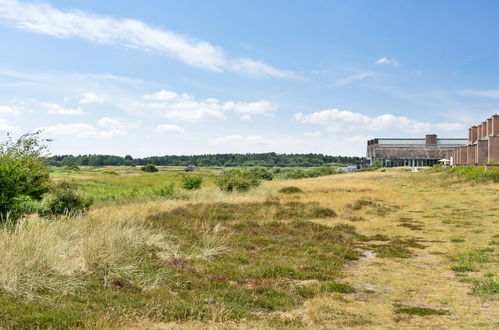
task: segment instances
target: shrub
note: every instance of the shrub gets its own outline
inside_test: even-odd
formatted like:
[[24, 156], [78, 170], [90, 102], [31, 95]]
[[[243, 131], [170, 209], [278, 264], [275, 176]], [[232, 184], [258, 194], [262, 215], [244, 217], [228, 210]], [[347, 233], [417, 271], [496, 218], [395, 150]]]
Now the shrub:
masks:
[[0, 143], [0, 223], [8, 219], [13, 220], [17, 220], [20, 216], [33, 210], [32, 205], [34, 201], [40, 200], [48, 188], [49, 176], [49, 170], [44, 161], [42, 155], [46, 150], [45, 143], [49, 141], [40, 138], [41, 131], [25, 134], [15, 141], [9, 135], [5, 142]]
[[290, 194], [303, 193], [303, 191], [299, 188], [295, 186], [287, 186], [287, 187], [280, 188], [278, 192], [284, 194]]
[[200, 189], [203, 179], [202, 177], [198, 176], [196, 176], [186, 175], [182, 177], [182, 186], [184, 189], [191, 190], [195, 190]]
[[142, 171], [150, 173], [158, 172], [158, 170], [155, 166], [151, 164], [148, 164], [142, 167], [141, 168]]
[[74, 163], [70, 163], [72, 164], [68, 164], [65, 168], [66, 171], [80, 171], [80, 169], [78, 165]]
[[90, 207], [93, 201], [92, 199], [85, 196], [79, 191], [78, 185], [72, 182], [64, 181], [54, 185], [50, 190], [50, 192], [43, 198], [39, 211], [40, 216], [49, 217], [65, 215], [70, 217], [80, 215], [86, 213]]
[[478, 182], [485, 182], [490, 181], [495, 182], [499, 182], [499, 168], [488, 168], [486, 171], [484, 166], [476, 166], [471, 165], [467, 166], [459, 166], [451, 168], [447, 171], [450, 173], [455, 173], [465, 177], [468, 180]]
[[216, 182], [216, 184], [222, 191], [231, 192], [235, 190], [242, 192], [246, 191], [254, 187], [259, 186], [260, 182], [259, 180], [246, 178], [241, 175], [234, 173], [224, 173]]
[[175, 187], [173, 183], [169, 183], [158, 191], [158, 195], [165, 197], [169, 199], [174, 199], [178, 196], [177, 195], [175, 191]]
[[273, 173], [277, 176], [282, 179], [296, 179], [316, 177], [335, 174], [339, 172], [334, 168], [328, 167], [323, 166], [323, 167], [314, 168], [310, 169], [278, 169], [280, 168], [273, 169]]

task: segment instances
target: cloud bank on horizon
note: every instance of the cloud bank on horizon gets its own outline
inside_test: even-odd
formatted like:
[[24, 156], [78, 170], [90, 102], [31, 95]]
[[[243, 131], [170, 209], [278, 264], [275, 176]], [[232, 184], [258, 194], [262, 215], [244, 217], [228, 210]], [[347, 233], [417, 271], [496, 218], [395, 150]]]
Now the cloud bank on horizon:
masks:
[[[40, 129], [55, 139], [52, 153], [97, 153], [145, 155], [238, 152], [318, 152], [330, 154], [363, 155], [367, 139], [377, 136], [420, 136], [430, 132], [453, 137], [465, 137], [468, 124], [497, 110], [499, 99], [495, 72], [482, 73], [477, 82], [464, 70], [465, 64], [437, 58], [424, 58], [422, 53], [408, 54], [403, 47], [383, 47], [382, 43], [370, 44], [367, 29], [356, 34], [354, 20], [332, 21], [324, 26], [307, 25], [293, 31], [294, 20], [304, 14], [320, 17], [348, 5], [324, 4], [330, 11], [313, 2], [303, 9], [285, 8], [290, 20], [274, 14], [284, 11], [278, 4], [269, 5], [266, 19], [259, 2], [241, 5], [246, 8], [236, 9], [225, 3], [186, 10], [181, 3], [150, 2], [149, 9], [138, 3], [113, 13], [113, 6], [94, 0], [88, 0], [86, 9], [72, 8], [72, 2], [60, 0], [57, 6], [47, 1], [41, 2], [0, 0], [0, 37], [4, 42], [4, 58], [0, 67], [0, 136]], [[376, 20], [366, 15], [365, 20], [380, 39], [404, 38], [403, 31], [396, 35], [387, 35], [386, 30], [376, 30]], [[412, 37], [419, 42], [437, 43], [450, 49], [459, 47], [423, 33]], [[247, 12], [261, 15], [258, 26], [242, 28]], [[345, 36], [335, 37], [335, 44], [329, 45], [327, 31], [345, 31]], [[109, 67], [94, 71], [102, 59]], [[364, 40], [366, 49], [359, 49], [355, 40]], [[432, 65], [448, 72], [432, 74]], [[224, 12], [222, 21], [210, 17]], [[158, 20], [156, 11], [164, 13], [165, 17]], [[405, 13], [398, 7], [398, 15], [419, 15]], [[341, 47], [343, 52], [332, 51]]]

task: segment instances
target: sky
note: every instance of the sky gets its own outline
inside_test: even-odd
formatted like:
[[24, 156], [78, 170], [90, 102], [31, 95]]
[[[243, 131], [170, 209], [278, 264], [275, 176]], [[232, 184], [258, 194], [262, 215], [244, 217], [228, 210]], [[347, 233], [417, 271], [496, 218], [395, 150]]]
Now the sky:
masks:
[[365, 156], [367, 140], [374, 137], [421, 137], [432, 132], [443, 137], [466, 137], [468, 127], [499, 111], [499, 44], [493, 39], [499, 29], [499, 3], [495, 1], [379, 1], [201, 0], [119, 0], [42, 0], [36, 1], [0, 0], [0, 139], [42, 129], [46, 137], [51, 138], [51, 154], [105, 154], [143, 156], [176, 154], [181, 155], [238, 152], [318, 153], [355, 156]]

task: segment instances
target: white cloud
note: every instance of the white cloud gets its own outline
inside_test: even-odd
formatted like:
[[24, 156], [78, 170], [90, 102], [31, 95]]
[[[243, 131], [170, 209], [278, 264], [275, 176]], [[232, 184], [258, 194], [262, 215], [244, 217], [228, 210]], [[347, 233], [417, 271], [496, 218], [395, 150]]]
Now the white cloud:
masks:
[[376, 63], [374, 64], [389, 64], [395, 66], [395, 67], [400, 66], [400, 64], [397, 60], [391, 59], [385, 58], [387, 57], [383, 57], [374, 62]]
[[356, 74], [348, 76], [338, 80], [336, 83], [337, 86], [344, 86], [352, 83], [356, 81], [362, 80], [375, 74], [374, 72], [361, 72]]
[[53, 126], [49, 126], [41, 127], [40, 129], [47, 133], [51, 136], [65, 136], [88, 137], [94, 137], [99, 135], [97, 129], [93, 126], [88, 124], [80, 123], [73, 124], [58, 124]]
[[268, 64], [247, 58], [237, 60], [233, 61], [231, 65], [231, 69], [235, 72], [245, 76], [257, 78], [269, 77], [280, 78], [287, 78], [296, 79], [301, 78], [297, 74], [290, 71], [284, 71], [276, 68]]
[[328, 131], [335, 132], [365, 131], [401, 130], [406, 132], [417, 133], [428, 132], [433, 129], [437, 129], [449, 131], [463, 129], [467, 126], [460, 123], [432, 123], [416, 121], [402, 116], [397, 116], [390, 114], [385, 114], [375, 117], [371, 117], [363, 114], [350, 111], [335, 109], [328, 109], [306, 115], [301, 113], [295, 114], [295, 120], [305, 124], [313, 124], [326, 126]]
[[305, 132], [303, 135], [307, 137], [318, 137], [322, 135], [323, 134], [319, 131], [316, 131], [312, 132]]
[[140, 21], [132, 19], [119, 19], [108, 16], [102, 16], [88, 13], [75, 9], [65, 11], [57, 9], [46, 3], [22, 3], [16, 0], [1, 0], [0, 5], [0, 18], [5, 24], [9, 24], [19, 29], [61, 38], [81, 38], [97, 44], [109, 45], [126, 47], [148, 52], [153, 52], [172, 57], [188, 65], [214, 71], [232, 71], [246, 76], [259, 77], [292, 78], [292, 73], [280, 70], [268, 64], [245, 58], [241, 59], [228, 59], [223, 50], [207, 42], [183, 36], [167, 30], [152, 27]]
[[7, 106], [0, 106], [0, 116], [4, 116], [2, 115], [9, 116], [19, 116], [21, 112], [18, 108]]
[[261, 136], [248, 136], [234, 135], [230, 135], [228, 136], [218, 137], [213, 140], [213, 144], [219, 145], [222, 144], [230, 144], [234, 143], [241, 144], [265, 144], [269, 142]]
[[263, 115], [273, 111], [276, 109], [276, 106], [269, 101], [263, 100], [264, 101], [252, 102], [233, 102], [231, 101], [224, 103], [223, 108], [226, 110], [232, 110], [239, 113], [254, 115]]
[[240, 119], [242, 121], [253, 121], [252, 117], [250, 115], [246, 114], [245, 114], [241, 116]]
[[80, 103], [84, 104], [101, 103], [105, 101], [105, 99], [99, 96], [92, 92], [87, 92], [85, 93], [84, 93], [82, 98], [80, 99]]
[[18, 127], [8, 125], [6, 121], [4, 119], [0, 119], [0, 132], [5, 132], [12, 133], [20, 131]]
[[73, 136], [83, 138], [109, 138], [128, 135], [128, 129], [138, 126], [136, 124], [126, 123], [114, 118], [106, 117], [97, 120], [97, 126], [85, 123], [61, 124], [50, 126], [40, 127], [40, 129], [52, 136]]
[[64, 108], [58, 104], [52, 103], [41, 103], [42, 107], [48, 110], [47, 112], [50, 114], [65, 115], [81, 115], [83, 111], [79, 108], [71, 109], [73, 108]]
[[487, 90], [464, 90], [459, 92], [460, 94], [470, 96], [486, 97], [491, 98], [499, 98], [499, 89], [489, 89]]
[[178, 97], [177, 93], [171, 91], [165, 90], [161, 90], [152, 94], [146, 95], [145, 94], [144, 98], [147, 99], [159, 101], [169, 101], [174, 100]]
[[[155, 101], [143, 103], [136, 102], [132, 104], [133, 107], [150, 109], [159, 112], [160, 115], [166, 118], [185, 121], [221, 120], [226, 118], [226, 112], [230, 111], [250, 115], [267, 115], [277, 107], [269, 101], [264, 100], [255, 102], [236, 102], [230, 101], [226, 102], [222, 102], [214, 98], [199, 101], [193, 96], [185, 93], [181, 94], [166, 90], [161, 90], [152, 94], [145, 94], [143, 99]], [[243, 120], [248, 119], [246, 116]]]
[[156, 129], [158, 133], [171, 133], [182, 134], [186, 132], [186, 130], [181, 127], [177, 125], [171, 124], [159, 124]]

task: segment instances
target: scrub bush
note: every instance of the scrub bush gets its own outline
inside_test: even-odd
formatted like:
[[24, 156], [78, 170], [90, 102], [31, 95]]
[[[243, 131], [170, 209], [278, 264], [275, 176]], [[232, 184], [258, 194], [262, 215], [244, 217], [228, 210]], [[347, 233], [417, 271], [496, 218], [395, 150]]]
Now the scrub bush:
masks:
[[202, 177], [198, 176], [196, 176], [186, 175], [182, 177], [182, 186], [184, 189], [191, 190], [195, 190], [200, 189], [203, 179]]
[[158, 172], [158, 170], [155, 166], [151, 164], [148, 164], [142, 167], [141, 168], [142, 171], [150, 173]]
[[259, 186], [260, 182], [259, 180], [252, 178], [247, 178], [240, 174], [236, 172], [230, 173], [224, 173], [215, 183], [222, 191], [231, 192], [235, 190], [241, 192], [247, 191], [252, 188]]
[[22, 215], [33, 211], [33, 205], [35, 201], [40, 200], [48, 188], [49, 176], [49, 170], [44, 161], [43, 154], [47, 149], [45, 143], [49, 141], [40, 138], [41, 131], [25, 134], [15, 141], [8, 135], [6, 141], [0, 143], [0, 222], [17, 220]]
[[52, 217], [64, 215], [72, 217], [86, 213], [93, 202], [91, 198], [84, 196], [79, 190], [79, 186], [72, 182], [64, 181], [54, 185], [50, 190], [50, 191], [43, 199], [38, 213], [44, 217]]

